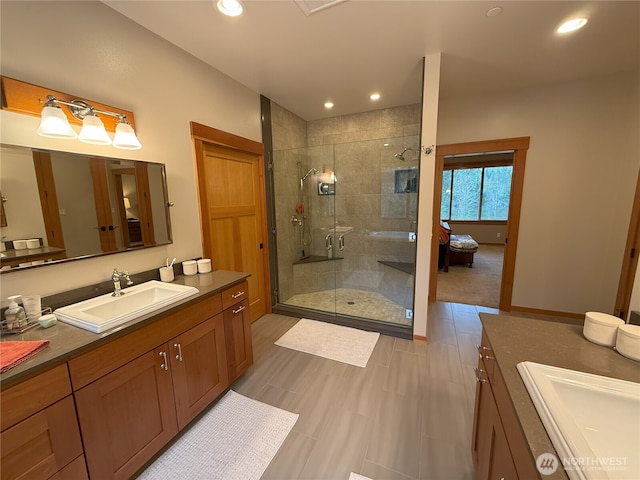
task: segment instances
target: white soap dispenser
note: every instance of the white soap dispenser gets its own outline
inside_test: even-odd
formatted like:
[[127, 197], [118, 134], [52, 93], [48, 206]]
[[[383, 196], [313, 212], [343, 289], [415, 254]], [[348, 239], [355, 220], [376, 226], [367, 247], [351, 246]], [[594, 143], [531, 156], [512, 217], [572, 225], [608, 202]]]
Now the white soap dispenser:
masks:
[[27, 325], [27, 319], [25, 311], [18, 303], [22, 295], [9, 296], [8, 298], [10, 302], [9, 306], [5, 312], [5, 317], [8, 330], [9, 329], [17, 329]]

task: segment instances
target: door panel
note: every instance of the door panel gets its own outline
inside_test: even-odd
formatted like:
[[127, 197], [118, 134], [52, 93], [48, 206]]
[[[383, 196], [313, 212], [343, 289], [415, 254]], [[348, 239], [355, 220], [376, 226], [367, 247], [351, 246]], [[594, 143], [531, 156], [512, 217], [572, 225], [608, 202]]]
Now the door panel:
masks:
[[264, 267], [266, 252], [263, 234], [263, 200], [260, 195], [261, 176], [256, 156], [240, 152], [229, 151], [221, 147], [205, 144], [203, 159], [209, 241], [204, 247], [206, 256], [210, 256], [216, 268], [252, 273], [248, 279], [250, 300], [251, 319], [254, 320], [265, 314], [267, 310]]

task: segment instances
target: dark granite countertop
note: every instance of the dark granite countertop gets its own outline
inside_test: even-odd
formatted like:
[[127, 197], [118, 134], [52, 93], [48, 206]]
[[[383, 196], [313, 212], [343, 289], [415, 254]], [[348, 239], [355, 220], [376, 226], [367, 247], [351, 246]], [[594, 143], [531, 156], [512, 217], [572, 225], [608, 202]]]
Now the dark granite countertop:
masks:
[[55, 326], [45, 329], [39, 326], [33, 327], [22, 334], [10, 335], [2, 335], [0, 341], [41, 340], [49, 340], [49, 346], [30, 359], [16, 366], [0, 375], [0, 387], [4, 389], [46, 369], [65, 362], [69, 359], [97, 346], [105, 342], [121, 336], [152, 322], [176, 309], [181, 308], [202, 298], [219, 292], [247, 278], [250, 274], [221, 270], [216, 270], [209, 273], [190, 276], [177, 276], [173, 283], [197, 287], [199, 293], [102, 333], [98, 334], [58, 321]]
[[[534, 459], [543, 453], [557, 454], [516, 367], [519, 362], [528, 361], [629, 381], [640, 382], [640, 364], [617, 353], [614, 349], [597, 345], [585, 339], [582, 334], [582, 326], [541, 320], [481, 313], [480, 317], [494, 354], [497, 365], [504, 379], [507, 390]], [[540, 478], [552, 480], [565, 480], [569, 478], [564, 470], [559, 469], [552, 475], [546, 475]]]

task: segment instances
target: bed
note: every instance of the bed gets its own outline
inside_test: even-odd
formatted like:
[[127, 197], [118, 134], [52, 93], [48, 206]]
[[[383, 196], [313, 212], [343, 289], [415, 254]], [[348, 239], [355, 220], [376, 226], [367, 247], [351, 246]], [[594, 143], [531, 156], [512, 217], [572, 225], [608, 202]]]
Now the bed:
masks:
[[470, 235], [466, 234], [457, 235], [451, 234], [449, 239], [448, 246], [445, 256], [444, 268], [444, 272], [448, 272], [449, 265], [464, 264], [468, 264], [468, 268], [472, 268], [474, 254], [478, 249], [478, 244]]

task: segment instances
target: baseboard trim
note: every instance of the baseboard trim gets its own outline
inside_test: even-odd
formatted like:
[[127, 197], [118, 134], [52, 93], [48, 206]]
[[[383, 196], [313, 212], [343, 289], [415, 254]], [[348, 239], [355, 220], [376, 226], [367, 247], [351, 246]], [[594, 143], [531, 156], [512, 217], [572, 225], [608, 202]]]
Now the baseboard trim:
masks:
[[582, 325], [584, 321], [584, 314], [580, 314], [568, 312], [540, 309], [525, 307], [513, 306], [512, 304], [510, 311], [532, 314], [549, 316], [565, 318], [569, 320], [567, 323], [570, 323], [578, 325]]
[[419, 335], [415, 335], [414, 333], [413, 340], [416, 341], [427, 342], [427, 337], [425, 336]]

